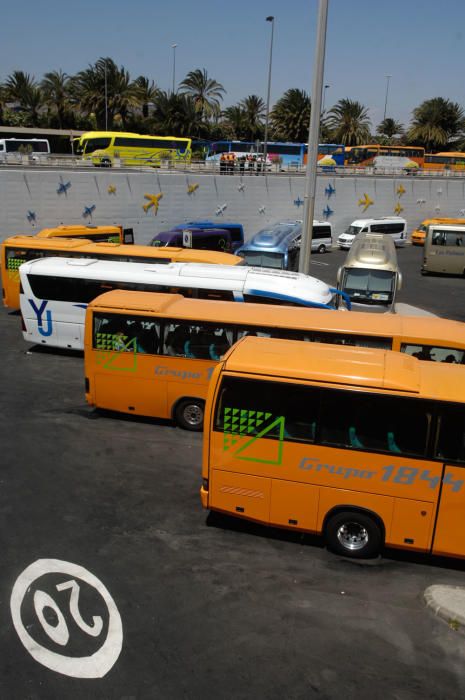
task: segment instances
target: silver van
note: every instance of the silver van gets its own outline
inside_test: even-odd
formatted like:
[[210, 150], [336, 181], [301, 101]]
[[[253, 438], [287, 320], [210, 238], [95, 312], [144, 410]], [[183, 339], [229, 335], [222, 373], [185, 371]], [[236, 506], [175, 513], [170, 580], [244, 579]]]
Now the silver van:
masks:
[[437, 224], [429, 226], [426, 235], [424, 246], [424, 253], [423, 262], [421, 270], [422, 274], [437, 273], [465, 276], [465, 226], [457, 225], [446, 225]]
[[353, 310], [384, 312], [394, 311], [395, 300], [397, 291], [401, 288], [402, 278], [398, 265], [395, 245], [390, 235], [371, 233], [362, 233], [357, 236], [348, 253], [344, 264], [339, 268], [337, 276], [338, 289], [349, 295]]
[[355, 220], [338, 238], [338, 244], [341, 249], [349, 249], [358, 234], [363, 233], [371, 233], [384, 234], [390, 236], [397, 247], [405, 245], [407, 238], [407, 221], [401, 217], [380, 217], [382, 218], [362, 219]]

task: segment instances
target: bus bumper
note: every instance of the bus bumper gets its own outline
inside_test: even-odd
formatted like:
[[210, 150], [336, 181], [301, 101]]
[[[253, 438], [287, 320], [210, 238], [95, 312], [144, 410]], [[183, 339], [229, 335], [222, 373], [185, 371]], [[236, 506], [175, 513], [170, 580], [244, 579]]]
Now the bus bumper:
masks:
[[208, 507], [208, 491], [204, 488], [203, 484], [200, 490], [200, 494], [202, 506], [205, 509], [209, 508]]

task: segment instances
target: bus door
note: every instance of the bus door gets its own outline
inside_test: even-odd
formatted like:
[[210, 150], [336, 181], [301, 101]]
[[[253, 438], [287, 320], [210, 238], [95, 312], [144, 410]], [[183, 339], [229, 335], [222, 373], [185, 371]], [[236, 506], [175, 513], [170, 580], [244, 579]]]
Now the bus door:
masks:
[[464, 467], [451, 466], [446, 464], [444, 468], [439, 509], [433, 541], [433, 553], [465, 557], [465, 471]]

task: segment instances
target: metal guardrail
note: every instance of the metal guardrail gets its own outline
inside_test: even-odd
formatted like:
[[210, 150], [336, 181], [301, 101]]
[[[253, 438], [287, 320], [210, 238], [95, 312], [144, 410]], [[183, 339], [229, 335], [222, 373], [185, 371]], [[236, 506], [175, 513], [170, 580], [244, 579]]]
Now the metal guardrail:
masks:
[[[116, 158], [110, 168], [142, 172], [152, 172], [156, 169], [161, 171], [182, 172], [192, 172], [200, 174], [218, 174], [222, 176], [235, 175], [247, 176], [256, 175], [299, 175], [304, 176], [306, 172], [306, 166], [272, 164], [267, 166], [266, 171], [261, 163], [242, 167], [240, 163], [229, 163], [226, 168], [217, 161], [199, 161], [193, 160], [188, 164], [182, 161], [161, 161], [159, 166], [126, 165], [123, 159]], [[318, 174], [342, 176], [361, 176], [421, 178], [465, 178], [465, 170], [413, 170], [407, 173], [403, 168], [346, 166], [318, 166]], [[36, 168], [44, 167], [75, 168], [95, 168], [91, 160], [83, 160], [80, 156], [68, 154], [57, 154], [31, 155], [15, 153], [8, 153], [0, 161], [0, 166], [24, 166]]]

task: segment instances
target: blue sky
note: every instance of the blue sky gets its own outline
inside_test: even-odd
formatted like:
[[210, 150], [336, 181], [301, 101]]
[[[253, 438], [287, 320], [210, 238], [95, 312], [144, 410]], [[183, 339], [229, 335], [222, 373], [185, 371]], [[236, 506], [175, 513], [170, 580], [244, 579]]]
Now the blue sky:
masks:
[[[18, 4], [11, 2], [3, 6], [0, 33], [0, 81], [14, 70], [23, 70], [40, 79], [46, 71], [57, 69], [73, 74], [103, 56], [109, 56], [129, 70], [132, 78], [146, 74], [162, 89], [171, 89], [173, 64], [172, 44], [176, 42], [176, 83], [191, 69], [203, 68], [226, 88], [225, 107], [250, 94], [266, 97], [270, 33], [271, 25], [265, 21], [267, 15], [275, 15], [275, 26], [271, 98], [273, 103], [287, 88], [296, 87], [310, 92], [311, 85], [318, 0], [236, 0], [232, 2], [217, 0], [175, 0], [163, 3], [144, 0], [82, 0], [76, 3], [53, 0], [20, 0]], [[358, 100], [368, 107], [375, 127], [383, 117], [387, 75], [391, 74], [387, 115], [408, 124], [412, 109], [425, 99], [441, 95], [465, 106], [465, 81], [463, 74], [465, 51], [465, 1], [445, 0], [441, 3], [430, 0], [329, 0], [329, 10], [325, 68], [326, 108], [345, 96]]]

